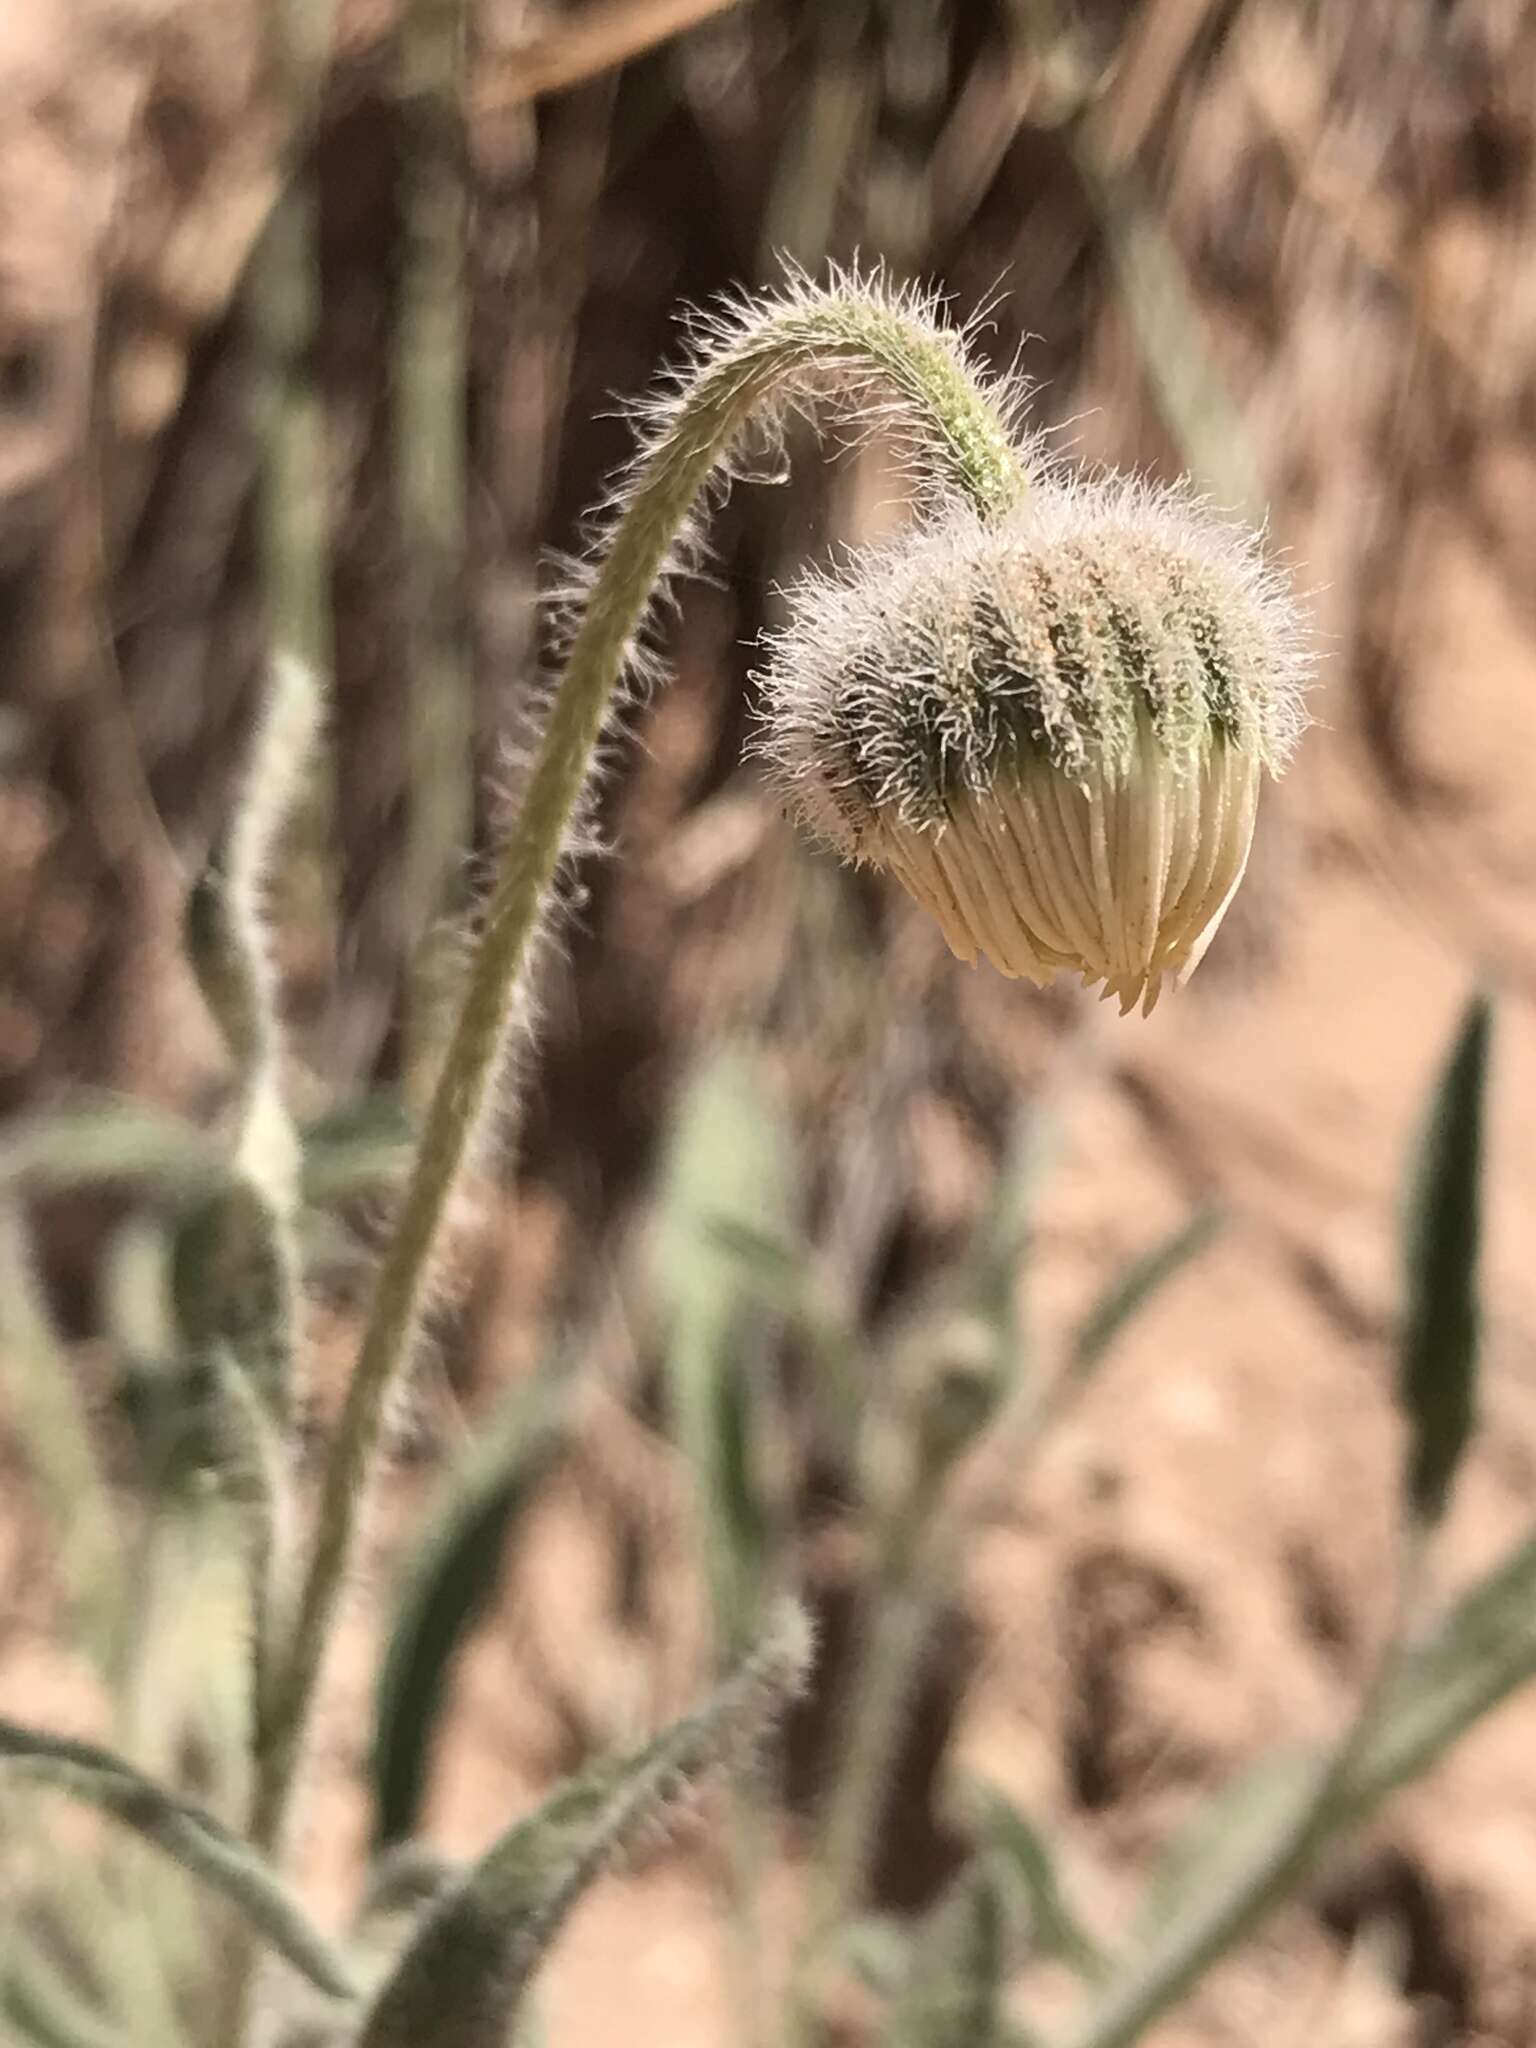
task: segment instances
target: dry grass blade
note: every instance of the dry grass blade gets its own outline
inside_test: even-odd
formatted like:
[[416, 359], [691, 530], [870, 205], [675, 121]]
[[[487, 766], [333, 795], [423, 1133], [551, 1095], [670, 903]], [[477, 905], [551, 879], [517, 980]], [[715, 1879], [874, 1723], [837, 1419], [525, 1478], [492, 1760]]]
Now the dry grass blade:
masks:
[[517, 52], [506, 75], [480, 86], [474, 96], [474, 111], [480, 114], [499, 112], [545, 94], [568, 89], [615, 67], [739, 4], [739, 0], [609, 0], [584, 9], [581, 18], [529, 39]]

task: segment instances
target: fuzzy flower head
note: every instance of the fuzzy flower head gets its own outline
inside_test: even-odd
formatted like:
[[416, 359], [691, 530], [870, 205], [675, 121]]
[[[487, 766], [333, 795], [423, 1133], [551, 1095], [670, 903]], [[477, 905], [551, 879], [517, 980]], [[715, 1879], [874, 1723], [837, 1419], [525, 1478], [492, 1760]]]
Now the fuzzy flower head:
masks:
[[1214, 519], [1184, 495], [1118, 482], [1065, 485], [1039, 482], [1021, 509], [994, 523], [961, 509], [831, 575], [811, 575], [792, 592], [790, 624], [770, 642], [759, 748], [799, 821], [850, 860], [887, 870], [937, 919], [954, 954], [969, 963], [982, 953], [1004, 974], [1048, 986], [1063, 969], [1149, 1012], [1166, 978], [1182, 981], [1200, 960], [1245, 871], [1262, 775], [1283, 770], [1306, 722], [1303, 695], [1310, 664], [1299, 614], [1249, 532]]

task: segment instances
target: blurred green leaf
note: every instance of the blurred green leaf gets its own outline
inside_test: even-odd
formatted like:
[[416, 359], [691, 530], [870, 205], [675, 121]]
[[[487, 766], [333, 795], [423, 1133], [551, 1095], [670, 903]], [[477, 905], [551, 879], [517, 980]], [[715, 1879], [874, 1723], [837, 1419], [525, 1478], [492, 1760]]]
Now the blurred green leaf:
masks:
[[1295, 1887], [1315, 1860], [1330, 1831], [1333, 1797], [1356, 1732], [1352, 1727], [1343, 1750], [1327, 1757], [1292, 1756], [1265, 1760], [1211, 1802], [1169, 1852], [1149, 1888], [1133, 1945], [1098, 1985], [1086, 2018], [1067, 2033], [1070, 2048], [1129, 2048], [1198, 1984], [1203, 1975]]
[[1192, 1906], [1198, 1911], [1205, 1900], [1230, 1888], [1251, 1866], [1257, 1853], [1264, 1853], [1303, 1812], [1318, 1783], [1322, 1760], [1314, 1753], [1290, 1751], [1261, 1756], [1205, 1802], [1165, 1848], [1146, 1881], [1131, 1940], [1134, 1948], [1151, 1948]]
[[1159, 1243], [1133, 1258], [1107, 1286], [1089, 1311], [1072, 1339], [1063, 1373], [1063, 1391], [1075, 1390], [1095, 1373], [1118, 1338], [1155, 1294], [1214, 1239], [1223, 1221], [1218, 1211], [1203, 1208]]
[[[1362, 1823], [1393, 1790], [1419, 1776], [1486, 1713], [1536, 1674], [1536, 1536], [1531, 1536], [1461, 1598], [1426, 1641], [1408, 1649], [1373, 1721], [1345, 1751], [1331, 1785], [1324, 1782], [1331, 1765], [1319, 1754], [1291, 1753], [1263, 1759], [1207, 1807], [1167, 1853], [1146, 1894], [1138, 1949], [1111, 1978], [1085, 2024], [1067, 2036], [1073, 2048], [1125, 2048], [1308, 1867], [1339, 1832]], [[1312, 1813], [1319, 1787], [1326, 1789], [1326, 1803]]]
[[925, 1917], [910, 1947], [905, 1982], [889, 2008], [885, 2036], [890, 2048], [993, 2048], [998, 2041], [1006, 1966], [1004, 1916], [990, 1857], [974, 1857]]
[[496, 1586], [510, 1532], [554, 1466], [569, 1439], [572, 1374], [568, 1358], [559, 1355], [509, 1396], [484, 1432], [446, 1476], [425, 1531], [405, 1567], [377, 1679], [372, 1760], [376, 1847], [385, 1847], [409, 1835], [418, 1819], [427, 1773], [456, 1653], [487, 1607]]
[[1103, 1951], [1078, 1920], [1065, 1899], [1049, 1845], [1026, 1815], [994, 1787], [974, 1787], [967, 1802], [974, 1805], [976, 1822], [983, 1837], [992, 1850], [997, 1867], [1017, 1882], [1024, 1896], [1032, 1943], [1037, 1952], [1061, 1961], [1087, 1982], [1097, 1981], [1108, 1967]]
[[0, 1717], [0, 1771], [54, 1787], [111, 1816], [146, 1839], [238, 1908], [272, 1948], [321, 1990], [336, 1998], [352, 1998], [355, 1988], [343, 1959], [314, 1927], [277, 1875], [260, 1856], [213, 1816], [171, 1792], [122, 1759], [96, 1744], [65, 1738]]
[[722, 1233], [737, 1230], [750, 1242], [787, 1246], [794, 1242], [792, 1147], [778, 1110], [762, 1083], [756, 1063], [744, 1053], [727, 1051], [709, 1060], [687, 1081], [673, 1115], [665, 1149], [655, 1241], [655, 1286], [670, 1316], [680, 1318], [735, 1309], [740, 1295], [739, 1259], [722, 1243]]
[[910, 1925], [894, 1915], [870, 1913], [848, 1920], [837, 1931], [831, 1943], [832, 1953], [870, 1989], [887, 2001], [899, 1994], [910, 1960], [912, 1942]]
[[762, 1319], [761, 1289], [744, 1285], [740, 1252], [730, 1248], [729, 1237], [788, 1245], [793, 1239], [792, 1161], [789, 1138], [751, 1060], [734, 1052], [710, 1060], [687, 1084], [671, 1124], [660, 1188], [655, 1236], [655, 1285], [667, 1322], [666, 1378], [673, 1429], [693, 1473], [718, 1648], [723, 1658], [737, 1655], [755, 1628], [766, 1570], [770, 1517], [757, 1460], [761, 1437], [752, 1367], [754, 1324]]
[[357, 2048], [502, 2048], [522, 2016], [532, 1977], [574, 1903], [602, 1871], [710, 1768], [746, 1757], [803, 1680], [811, 1650], [808, 1626], [799, 1608], [786, 1601], [772, 1616], [759, 1647], [718, 1686], [701, 1707], [641, 1749], [621, 1759], [606, 1759], [562, 1787], [534, 1814], [514, 1825], [432, 1909], [382, 1989], [358, 2036]]
[[215, 1344], [226, 1346], [274, 1417], [285, 1421], [298, 1331], [299, 1304], [292, 1262], [294, 1251], [287, 1224], [261, 1187], [238, 1173], [187, 1213], [172, 1236], [170, 1285], [182, 1344], [193, 1352]]
[[173, 1116], [117, 1095], [80, 1092], [67, 1104], [12, 1120], [0, 1141], [0, 1187], [28, 1185], [50, 1192], [66, 1192], [108, 1181], [147, 1185], [162, 1197], [181, 1202], [194, 1201], [222, 1184], [228, 1169], [212, 1142], [193, 1126]]
[[1253, 459], [1252, 441], [1211, 340], [1210, 323], [1180, 251], [1156, 205], [1136, 178], [1111, 167], [1091, 145], [1091, 124], [1076, 125], [1073, 155], [1101, 224], [1116, 283], [1164, 417], [1193, 476], [1221, 502], [1262, 525], [1267, 499]]
[[1469, 1003], [1431, 1100], [1410, 1183], [1405, 1232], [1405, 1309], [1400, 1345], [1400, 1397], [1411, 1431], [1405, 1487], [1412, 1514], [1430, 1524], [1442, 1516], [1459, 1462], [1472, 1432], [1479, 1321], [1477, 1280], [1484, 1111], [1492, 1013], [1488, 1000], [1479, 994]]
[[1536, 1534], [1521, 1542], [1500, 1565], [1468, 1588], [1424, 1641], [1410, 1647], [1342, 1789], [1342, 1802], [1350, 1819], [1363, 1818], [1387, 1793], [1421, 1775], [1468, 1729], [1536, 1674]]
[[813, 1391], [830, 1446], [851, 1447], [861, 1410], [867, 1373], [858, 1332], [829, 1298], [808, 1248], [800, 1239], [774, 1236], [736, 1219], [714, 1217], [708, 1226], [719, 1247], [736, 1261], [742, 1296], [778, 1316], [806, 1349], [813, 1367]]
[[0, 2015], [20, 2041], [41, 2048], [120, 2048], [122, 2034], [72, 1982], [58, 1963], [25, 1937], [11, 1931], [6, 1937], [0, 1965]]
[[1057, 1123], [1042, 1102], [1035, 1101], [1018, 1117], [992, 1186], [990, 1198], [974, 1230], [964, 1258], [962, 1288], [968, 1303], [997, 1341], [999, 1374], [1004, 1383], [1016, 1383], [1023, 1365], [1018, 1293], [1019, 1274], [1041, 1185], [1056, 1153]]
[[416, 1838], [399, 1841], [378, 1854], [370, 1867], [366, 1890], [358, 1910], [358, 1925], [362, 1927], [375, 1920], [387, 1920], [400, 1913], [414, 1914], [431, 1903], [461, 1874], [460, 1868], [427, 1842]]
[[128, 1370], [163, 1369], [179, 1345], [171, 1314], [170, 1273], [173, 1237], [162, 1217], [150, 1211], [134, 1210], [114, 1230], [104, 1253], [101, 1286], [104, 1324], [118, 1358]]
[[303, 1199], [309, 1207], [325, 1211], [367, 1194], [400, 1177], [410, 1162], [418, 1136], [416, 1124], [402, 1098], [385, 1090], [360, 1096], [306, 1122], [300, 1130]]

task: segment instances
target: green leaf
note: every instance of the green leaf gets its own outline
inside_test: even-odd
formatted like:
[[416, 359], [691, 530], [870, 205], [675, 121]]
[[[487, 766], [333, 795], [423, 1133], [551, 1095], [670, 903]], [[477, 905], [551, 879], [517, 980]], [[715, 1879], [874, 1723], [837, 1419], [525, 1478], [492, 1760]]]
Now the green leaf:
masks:
[[[1193, 1981], [1190, 1958], [1207, 1963], [1250, 1927], [1282, 1887], [1253, 1884], [1254, 1874], [1281, 1872], [1285, 1883], [1295, 1884], [1337, 1834], [1364, 1821], [1392, 1791], [1422, 1774], [1486, 1713], [1536, 1674], [1536, 1539], [1534, 1534], [1464, 1595], [1426, 1641], [1408, 1650], [1372, 1724], [1346, 1752], [1324, 1807], [1309, 1821], [1308, 1809], [1329, 1765], [1317, 1755], [1293, 1754], [1266, 1759], [1215, 1800], [1170, 1852], [1148, 1892], [1141, 1929], [1145, 1945], [1109, 1981], [1088, 2022], [1068, 2036], [1073, 2048], [1124, 2048]], [[1253, 1909], [1234, 1916], [1228, 1904], [1247, 1898]], [[1288, 1858], [1282, 1853], [1288, 1841], [1305, 1852]]]
[[183, 1346], [194, 1351], [216, 1343], [227, 1346], [274, 1417], [285, 1421], [298, 1331], [299, 1306], [294, 1242], [287, 1222], [258, 1185], [239, 1174], [190, 1211], [174, 1235], [170, 1285]]
[[836, 1932], [831, 1943], [831, 1953], [851, 1970], [858, 1979], [879, 1996], [888, 2000], [899, 1995], [909, 1966], [912, 1944], [910, 1926], [893, 1914], [870, 1913], [846, 1921]]
[[718, 1054], [689, 1079], [672, 1118], [665, 1149], [654, 1252], [655, 1285], [670, 1319], [711, 1318], [738, 1308], [741, 1289], [738, 1258], [721, 1240], [734, 1229], [759, 1243], [791, 1244], [794, 1238], [791, 1146], [780, 1117], [751, 1058], [738, 1052]]
[[1082, 1321], [1071, 1343], [1063, 1373], [1064, 1391], [1080, 1386], [1096, 1372], [1119, 1336], [1151, 1298], [1189, 1262], [1209, 1245], [1222, 1224], [1219, 1211], [1203, 1208], [1161, 1241], [1132, 1259], [1106, 1287]]
[[410, 1162], [420, 1132], [403, 1100], [385, 1090], [354, 1098], [302, 1125], [299, 1133], [302, 1161], [302, 1190], [304, 1202], [313, 1209], [329, 1210], [399, 1178]]
[[665, 1367], [673, 1430], [692, 1470], [718, 1646], [723, 1656], [735, 1656], [755, 1629], [767, 1566], [769, 1511], [757, 1462], [759, 1393], [749, 1363], [762, 1318], [760, 1294], [744, 1286], [740, 1260], [722, 1240], [732, 1230], [782, 1242], [793, 1239], [789, 1140], [749, 1058], [729, 1053], [712, 1060], [690, 1081], [673, 1120], [660, 1192], [656, 1236], [656, 1288], [669, 1327]]
[[435, 1738], [457, 1650], [483, 1614], [495, 1589], [510, 1531], [558, 1460], [569, 1438], [571, 1377], [568, 1360], [558, 1357], [510, 1395], [481, 1438], [447, 1475], [426, 1529], [404, 1571], [376, 1687], [372, 1763], [376, 1850], [409, 1836], [417, 1822]]
[[0, 1770], [62, 1790], [130, 1827], [238, 1908], [274, 1950], [321, 1990], [336, 1998], [351, 1998], [356, 1991], [342, 1958], [315, 1928], [274, 1871], [259, 1856], [213, 1816], [171, 1792], [111, 1752], [95, 1744], [56, 1736], [0, 1717]]
[[1057, 1124], [1041, 1104], [1031, 1105], [1018, 1119], [993, 1183], [990, 1199], [976, 1225], [964, 1258], [963, 1289], [971, 1307], [998, 1341], [1000, 1373], [1007, 1382], [1017, 1380], [1021, 1367], [1021, 1335], [1017, 1296], [1019, 1267], [1024, 1255], [1039, 1189], [1056, 1152]]
[[890, 2009], [885, 2037], [891, 2048], [992, 2048], [997, 2041], [1006, 1968], [1004, 1916], [990, 1859], [981, 1855], [965, 1867], [925, 1918], [911, 1947], [905, 1985]]
[[1439, 1520], [1472, 1430], [1479, 1323], [1478, 1272], [1484, 1109], [1492, 1014], [1488, 1000], [1479, 994], [1469, 1004], [1432, 1097], [1411, 1180], [1404, 1237], [1406, 1304], [1400, 1343], [1400, 1398], [1411, 1432], [1405, 1486], [1411, 1513], [1428, 1524]]
[[1017, 1882], [1026, 1898], [1032, 1942], [1037, 1952], [1061, 1961], [1087, 1982], [1098, 1981], [1108, 1967], [1102, 1949], [1083, 1927], [1064, 1897], [1049, 1846], [1031, 1821], [1005, 1795], [990, 1787], [975, 1787], [968, 1803], [974, 1802], [976, 1822], [999, 1867]]
[[70, 1103], [13, 1120], [0, 1143], [0, 1187], [30, 1185], [52, 1192], [65, 1192], [106, 1182], [146, 1184], [157, 1194], [177, 1202], [192, 1202], [222, 1184], [228, 1170], [212, 1143], [192, 1125], [165, 1113], [112, 1094], [81, 1091]]
[[1173, 1851], [1144, 1908], [1139, 1938], [1119, 1966], [1107, 1972], [1084, 2021], [1068, 2033], [1069, 2048], [1132, 2048], [1155, 2022], [1191, 1991], [1204, 1974], [1301, 1882], [1330, 1834], [1332, 1809], [1344, 1756], [1324, 1758], [1288, 1758], [1249, 1774], [1209, 1807]]
[[709, 1769], [745, 1758], [803, 1679], [812, 1653], [808, 1625], [799, 1607], [787, 1601], [776, 1610], [758, 1648], [693, 1712], [639, 1751], [600, 1764], [563, 1786], [534, 1814], [514, 1825], [432, 1909], [385, 1984], [358, 2036], [357, 2048], [501, 2048], [519, 2022], [534, 1973], [574, 1903], [598, 1875]]
[[1227, 1891], [1253, 1863], [1256, 1854], [1278, 1839], [1305, 1807], [1316, 1789], [1321, 1762], [1314, 1753], [1288, 1751], [1261, 1757], [1210, 1798], [1164, 1850], [1148, 1878], [1133, 1931], [1131, 1947], [1149, 1949], [1193, 1907], [1197, 1911], [1203, 1899]]
[[737, 1281], [744, 1301], [774, 1313], [805, 1347], [812, 1361], [814, 1399], [829, 1449], [851, 1452], [864, 1399], [867, 1372], [858, 1333], [830, 1299], [813, 1264], [810, 1249], [797, 1237], [776, 1235], [735, 1218], [712, 1216], [708, 1228], [718, 1247], [735, 1261]]
[[13, 1932], [7, 1935], [0, 1964], [0, 2016], [15, 2030], [19, 2040], [39, 2048], [121, 2048], [122, 2036], [118, 2026], [112, 2025], [52, 1958], [31, 1942]]
[[170, 1272], [174, 1234], [163, 1218], [150, 1210], [134, 1208], [114, 1230], [103, 1255], [100, 1288], [104, 1324], [118, 1360], [128, 1372], [163, 1371], [179, 1347], [172, 1315]]
[[1360, 1753], [1347, 1775], [1342, 1794], [1350, 1819], [1364, 1818], [1389, 1792], [1421, 1775], [1470, 1727], [1536, 1675], [1536, 1537], [1535, 1533], [1516, 1546], [1501, 1564], [1469, 1588], [1425, 1640], [1408, 1649]]

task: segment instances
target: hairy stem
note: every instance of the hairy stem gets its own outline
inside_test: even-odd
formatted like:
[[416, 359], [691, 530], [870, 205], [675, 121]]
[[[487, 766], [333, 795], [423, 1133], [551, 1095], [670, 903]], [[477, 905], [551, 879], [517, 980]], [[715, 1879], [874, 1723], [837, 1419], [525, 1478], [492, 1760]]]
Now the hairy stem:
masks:
[[823, 290], [803, 287], [744, 316], [704, 350], [621, 495], [621, 509], [571, 647], [524, 799], [489, 900], [461, 1008], [436, 1085], [395, 1236], [386, 1257], [323, 1485], [315, 1544], [264, 1753], [258, 1760], [257, 1841], [271, 1847], [282, 1831], [296, 1760], [389, 1394], [419, 1326], [448, 1199], [485, 1106], [514, 995], [606, 715], [675, 542], [709, 478], [756, 415], [840, 368], [860, 391], [872, 376], [891, 390], [936, 489], [968, 497], [988, 516], [1000, 516], [1022, 498], [1029, 478], [1018, 449], [957, 336], [918, 310], [854, 284]]

